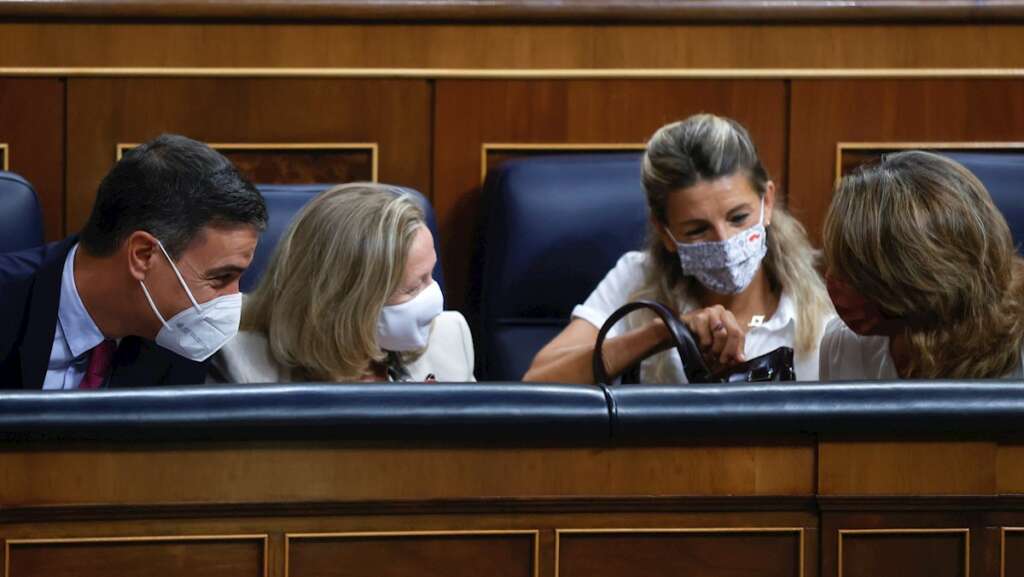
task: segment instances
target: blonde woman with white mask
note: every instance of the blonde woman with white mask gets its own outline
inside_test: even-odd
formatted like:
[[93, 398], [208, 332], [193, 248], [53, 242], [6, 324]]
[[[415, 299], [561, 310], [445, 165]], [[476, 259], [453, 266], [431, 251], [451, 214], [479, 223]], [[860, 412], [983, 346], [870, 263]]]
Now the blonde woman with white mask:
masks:
[[[795, 349], [795, 370], [798, 380], [816, 380], [818, 373], [818, 348], [824, 325], [834, 315], [823, 283], [814, 266], [814, 256], [803, 227], [776, 202], [776, 187], [770, 179], [745, 128], [733, 120], [704, 113], [660, 128], [650, 140], [643, 160], [642, 178], [651, 217], [645, 251], [626, 252], [584, 303], [575, 308], [569, 326], [537, 354], [525, 380], [588, 383], [594, 382], [592, 357], [599, 328], [614, 311], [626, 303], [641, 299], [657, 301], [675, 308], [698, 341], [711, 368], [737, 364], [785, 345]], [[608, 375], [616, 375], [656, 351], [641, 366], [642, 383], [686, 383], [681, 361], [676, 350], [665, 351], [668, 333], [661, 320], [635, 312], [613, 327], [604, 343], [603, 355]]]
[[337, 186], [317, 196], [300, 211], [283, 236], [258, 287], [244, 302], [240, 333], [213, 360], [214, 379], [229, 382], [274, 382], [307, 381], [342, 382], [373, 381], [473, 381], [473, 347], [468, 325], [460, 313], [443, 310], [443, 295], [431, 275], [437, 259], [431, 234], [422, 211], [410, 195], [384, 185], [359, 183]]

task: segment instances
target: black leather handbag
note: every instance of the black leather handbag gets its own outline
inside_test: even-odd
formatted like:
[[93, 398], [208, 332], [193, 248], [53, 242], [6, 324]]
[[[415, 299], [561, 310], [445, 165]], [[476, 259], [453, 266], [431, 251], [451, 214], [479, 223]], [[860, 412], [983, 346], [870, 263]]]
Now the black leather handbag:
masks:
[[[741, 364], [723, 368], [715, 372], [709, 370], [698, 346], [689, 329], [672, 309], [660, 303], [642, 300], [626, 304], [614, 312], [601, 327], [596, 342], [593, 357], [593, 370], [596, 382], [600, 384], [611, 385], [611, 380], [607, 374], [603, 358], [603, 344], [609, 330], [626, 315], [640, 309], [649, 309], [663, 321], [670, 335], [670, 344], [678, 351], [687, 380], [692, 383], [763, 382], [795, 381], [793, 348], [781, 347]], [[636, 363], [622, 372], [622, 384], [639, 383], [641, 358]]]

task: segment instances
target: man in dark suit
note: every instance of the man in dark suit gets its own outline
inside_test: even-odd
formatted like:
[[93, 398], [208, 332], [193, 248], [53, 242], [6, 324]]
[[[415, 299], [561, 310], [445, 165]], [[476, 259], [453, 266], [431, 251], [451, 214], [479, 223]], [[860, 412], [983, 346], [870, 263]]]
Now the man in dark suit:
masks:
[[0, 256], [0, 388], [59, 389], [189, 384], [205, 382], [205, 360], [237, 332], [242, 302], [237, 281], [251, 260], [268, 213], [260, 193], [240, 175], [227, 158], [201, 143], [178, 135], [164, 135], [128, 152], [101, 182], [91, 216], [81, 233], [54, 244]]

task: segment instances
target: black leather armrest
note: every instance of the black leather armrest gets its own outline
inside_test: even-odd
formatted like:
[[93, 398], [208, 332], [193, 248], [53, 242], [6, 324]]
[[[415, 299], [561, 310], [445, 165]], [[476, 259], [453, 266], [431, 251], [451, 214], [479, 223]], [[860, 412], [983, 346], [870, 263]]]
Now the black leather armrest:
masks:
[[604, 393], [599, 387], [481, 383], [477, 384], [388, 384], [212, 386], [123, 389], [92, 391], [17, 391], [0, 393], [0, 440], [84, 439], [117, 441], [203, 439], [316, 439], [441, 441], [476, 443], [497, 441], [602, 444], [608, 442], [610, 421]]

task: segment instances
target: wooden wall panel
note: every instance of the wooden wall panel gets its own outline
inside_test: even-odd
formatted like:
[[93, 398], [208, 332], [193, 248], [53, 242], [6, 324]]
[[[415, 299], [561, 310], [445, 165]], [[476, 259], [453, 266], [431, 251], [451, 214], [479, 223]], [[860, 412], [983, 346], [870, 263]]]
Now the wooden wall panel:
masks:
[[154, 446], [127, 450], [105, 448], [26, 451], [0, 447], [0, 507], [11, 506], [93, 504], [294, 502], [390, 499], [452, 499], [498, 497], [689, 495], [811, 495], [814, 490], [814, 445], [747, 446], [619, 448], [539, 448], [365, 447], [325, 442], [312, 446], [290, 443], [263, 447], [248, 452], [215, 445], [160, 446], [160, 459], [153, 459]]
[[881, 530], [867, 533], [856, 532], [841, 534], [839, 577], [967, 577], [969, 573], [969, 558], [968, 533], [955, 531], [943, 532]]
[[818, 451], [818, 493], [824, 495], [995, 495], [997, 483], [997, 445], [993, 442], [937, 442], [923, 441], [877, 442], [821, 440]]
[[92, 577], [125, 576], [167, 577], [187, 575], [191, 577], [261, 577], [266, 575], [264, 556], [265, 543], [263, 538], [196, 540], [187, 537], [157, 540], [143, 537], [136, 539], [89, 539], [65, 541], [14, 542], [9, 544], [9, 564], [5, 577]]
[[450, 302], [457, 307], [462, 305], [464, 295], [455, 291], [467, 286], [473, 233], [478, 222], [482, 146], [486, 143], [643, 143], [661, 125], [703, 111], [735, 117], [751, 130], [771, 174], [781, 182], [785, 182], [785, 84], [781, 81], [565, 80], [531, 81], [501, 80], [488, 81], [437, 81], [434, 132], [434, 204], [438, 213], [446, 275], [451, 287]]
[[1018, 527], [1014, 528], [1002, 528], [1000, 567], [1000, 577], [1024, 577], [1024, 529]]
[[624, 577], [635, 576], [654, 577], [684, 575], [695, 577], [709, 577], [723, 575], [734, 577], [803, 577], [803, 549], [801, 545], [802, 534], [799, 530], [777, 531], [724, 532], [693, 530], [682, 532], [661, 532], [639, 529], [617, 532], [613, 530], [594, 533], [561, 533], [558, 542], [557, 577]]
[[1024, 25], [905, 24], [823, 25], [762, 24], [640, 25], [377, 24], [195, 23], [5, 22], [0, 23], [0, 67], [235, 67], [496, 69], [688, 69], [767, 68], [1024, 68]]
[[[230, 79], [109, 78], [68, 80], [68, 106], [67, 229], [75, 232], [88, 217], [99, 181], [114, 163], [117, 143], [141, 143], [163, 132], [177, 132], [206, 142], [240, 143], [378, 143], [380, 181], [412, 187], [430, 196], [430, 88], [426, 80]], [[292, 181], [304, 181], [317, 171], [298, 171]], [[282, 158], [293, 152], [282, 150]]]
[[383, 535], [361, 534], [326, 536], [307, 538], [290, 538], [288, 548], [288, 577], [402, 577], [412, 575], [427, 577], [474, 577], [483, 575], [497, 577], [535, 577], [537, 532], [504, 533], [497, 531], [490, 534], [401, 534]]
[[789, 178], [790, 206], [808, 227], [814, 241], [819, 244], [821, 225], [829, 204], [834, 180], [836, 147], [839, 142], [921, 142], [1020, 141], [1024, 128], [1024, 80], [939, 79], [923, 80], [862, 80], [794, 80], [792, 84], [789, 138]]
[[0, 142], [7, 145], [2, 155], [6, 157], [8, 169], [20, 174], [33, 184], [39, 197], [44, 219], [44, 230], [47, 241], [63, 237], [64, 203], [64, 115], [65, 81], [55, 78], [0, 78]]

